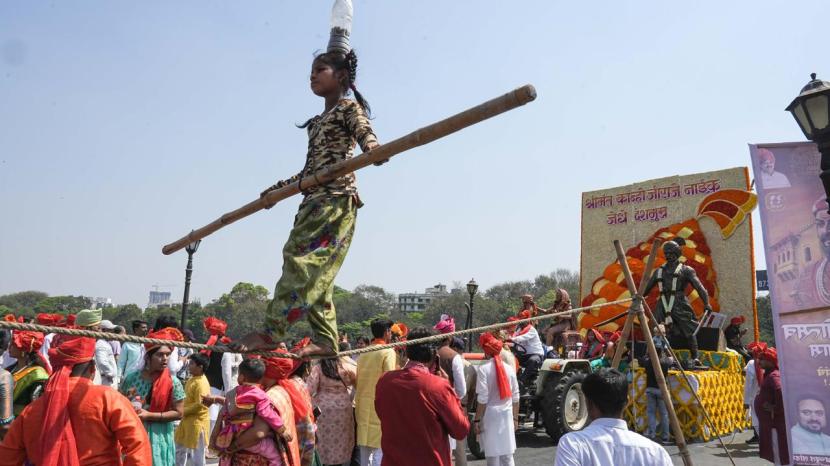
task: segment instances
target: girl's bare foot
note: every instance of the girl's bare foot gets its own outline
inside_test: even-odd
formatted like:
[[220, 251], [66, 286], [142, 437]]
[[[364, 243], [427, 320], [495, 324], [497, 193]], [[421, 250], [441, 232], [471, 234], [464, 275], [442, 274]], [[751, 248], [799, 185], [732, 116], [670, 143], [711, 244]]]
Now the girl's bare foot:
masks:
[[307, 360], [313, 358], [322, 358], [332, 356], [336, 356], [337, 353], [329, 346], [322, 345], [318, 345], [314, 343], [311, 343], [299, 350], [295, 355], [299, 359]]
[[253, 332], [246, 335], [240, 339], [232, 342], [227, 345], [231, 350], [242, 352], [246, 351], [267, 350], [275, 349], [277, 347], [277, 343], [273, 343], [269, 338], [261, 334]]

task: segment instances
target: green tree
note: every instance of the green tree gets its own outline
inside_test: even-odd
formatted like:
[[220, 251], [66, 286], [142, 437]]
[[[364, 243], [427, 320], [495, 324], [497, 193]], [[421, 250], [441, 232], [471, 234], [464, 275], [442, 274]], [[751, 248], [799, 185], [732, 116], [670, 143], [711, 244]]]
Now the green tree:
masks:
[[12, 309], [12, 313], [31, 316], [35, 315], [33, 309], [37, 303], [47, 298], [49, 294], [39, 291], [24, 291], [0, 296], [0, 305]]
[[103, 317], [117, 325], [123, 326], [129, 334], [131, 331], [131, 322], [134, 320], [143, 320], [143, 312], [141, 308], [135, 304], [127, 304], [125, 305], [114, 306], [103, 310]]
[[765, 342], [771, 346], [775, 346], [775, 339], [773, 322], [772, 317], [771, 301], [769, 295], [765, 296], [761, 296], [756, 298], [760, 338], [761, 341]]
[[90, 298], [83, 296], [52, 296], [43, 299], [36, 303], [32, 309], [34, 313], [60, 313], [64, 314], [71, 313], [76, 313], [81, 310], [88, 309], [92, 306], [92, 302]]
[[[212, 315], [229, 323], [228, 336], [235, 339], [256, 331], [262, 331], [265, 320], [265, 313], [268, 303], [268, 291], [265, 287], [245, 282], [238, 282], [229, 293], [224, 294], [219, 298], [205, 307], [203, 315]], [[200, 322], [191, 328], [195, 332], [202, 327]]]

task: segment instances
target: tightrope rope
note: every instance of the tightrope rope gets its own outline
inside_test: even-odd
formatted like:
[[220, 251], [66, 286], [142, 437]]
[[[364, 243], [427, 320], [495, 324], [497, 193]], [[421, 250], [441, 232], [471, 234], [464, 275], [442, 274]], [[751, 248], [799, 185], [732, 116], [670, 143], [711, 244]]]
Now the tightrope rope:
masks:
[[[0, 328], [41, 332], [45, 334], [51, 333], [94, 338], [109, 341], [129, 342], [142, 344], [146, 343], [198, 350], [204, 350], [258, 355], [274, 357], [294, 358], [290, 354], [264, 350], [256, 350], [236, 351], [225, 345], [208, 345], [200, 343], [169, 340], [118, 334], [80, 329], [49, 326], [0, 320]], [[552, 313], [511, 321], [492, 324], [484, 326], [440, 334], [418, 339], [394, 342], [380, 345], [373, 345], [362, 348], [339, 352], [336, 357], [342, 357], [362, 354], [387, 349], [440, 341], [454, 336], [480, 333], [510, 327], [521, 324], [551, 319], [565, 315], [574, 314], [596, 308], [622, 304], [632, 302], [632, 297], [619, 300]]]

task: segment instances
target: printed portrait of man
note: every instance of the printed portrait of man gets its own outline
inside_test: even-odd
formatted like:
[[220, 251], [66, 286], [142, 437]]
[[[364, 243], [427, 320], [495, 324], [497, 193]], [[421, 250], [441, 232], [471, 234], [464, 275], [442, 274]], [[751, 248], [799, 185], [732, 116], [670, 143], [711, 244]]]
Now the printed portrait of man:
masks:
[[773, 189], [790, 188], [791, 185], [787, 176], [780, 172], [775, 172], [775, 156], [770, 150], [762, 148], [757, 149], [759, 164], [761, 169], [760, 180], [760, 184], [763, 189]]
[[821, 456], [830, 455], [830, 436], [823, 432], [827, 424], [826, 408], [823, 400], [814, 395], [802, 395], [797, 402], [795, 416], [798, 423], [791, 428], [792, 450], [794, 455], [812, 455]]
[[803, 269], [798, 280], [795, 293], [796, 302], [803, 307], [821, 307], [830, 305], [830, 215], [827, 211], [828, 207], [827, 199], [823, 196], [813, 203], [812, 211], [817, 235], [822, 253], [822, 258]]

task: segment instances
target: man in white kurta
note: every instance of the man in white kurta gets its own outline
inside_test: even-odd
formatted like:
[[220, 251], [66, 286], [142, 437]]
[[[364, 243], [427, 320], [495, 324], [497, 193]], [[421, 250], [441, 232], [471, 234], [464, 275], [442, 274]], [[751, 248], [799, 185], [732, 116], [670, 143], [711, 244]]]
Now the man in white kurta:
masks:
[[514, 466], [513, 455], [516, 449], [515, 434], [515, 424], [518, 418], [518, 411], [520, 396], [519, 388], [515, 373], [510, 367], [501, 366], [509, 385], [510, 395], [502, 399], [498, 384], [496, 358], [499, 358], [502, 342], [486, 332], [481, 336], [480, 343], [488, 358], [487, 362], [478, 367], [476, 389], [478, 408], [474, 422], [478, 424], [479, 441], [485, 455], [487, 466]]
[[755, 365], [755, 360], [751, 359], [744, 368], [745, 375], [744, 390], [744, 406], [750, 409], [751, 422], [754, 432], [754, 434], [752, 438], [748, 440], [748, 443], [756, 443], [758, 440], [759, 423], [757, 415], [754, 408], [754, 401], [759, 392], [760, 388]]

